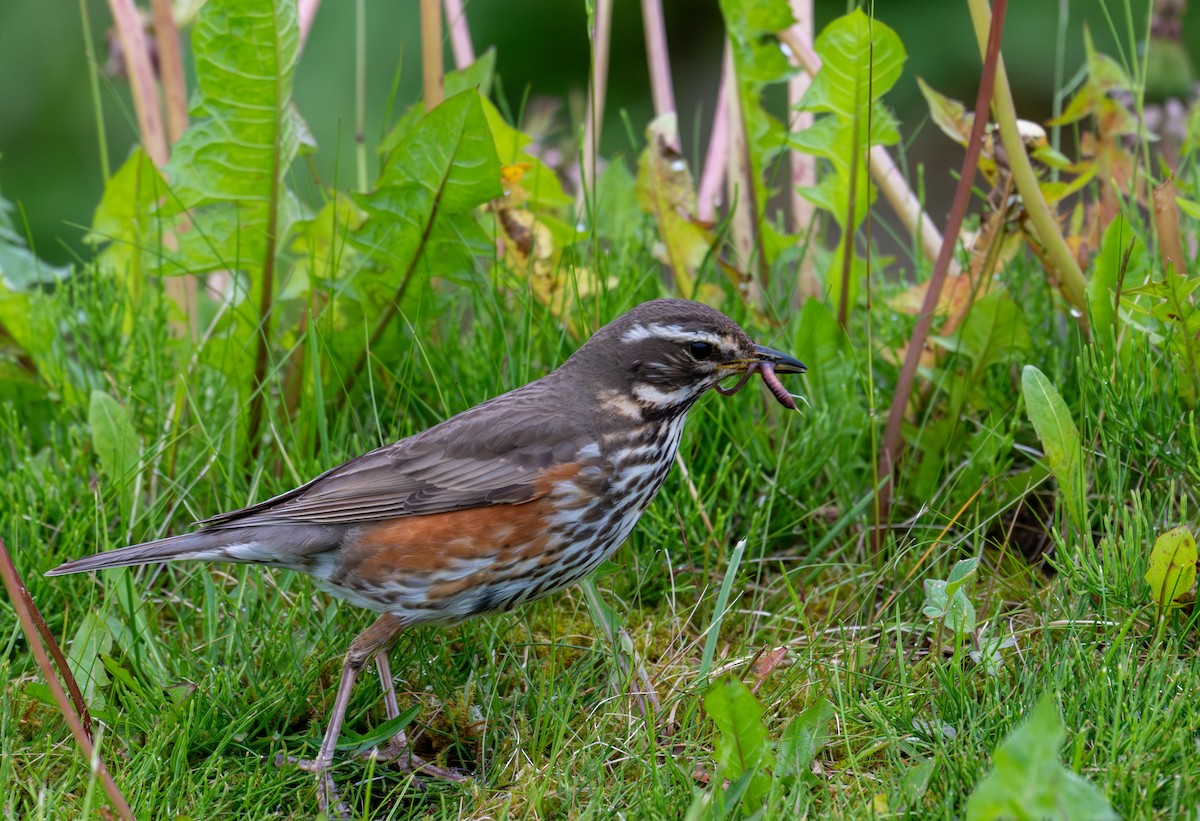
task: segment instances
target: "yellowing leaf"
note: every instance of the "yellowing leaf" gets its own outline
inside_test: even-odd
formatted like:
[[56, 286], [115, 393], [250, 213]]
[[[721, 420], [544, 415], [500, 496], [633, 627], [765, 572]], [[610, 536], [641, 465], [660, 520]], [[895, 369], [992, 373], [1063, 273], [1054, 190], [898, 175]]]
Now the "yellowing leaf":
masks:
[[665, 114], [652, 121], [646, 130], [647, 144], [638, 161], [637, 196], [642, 209], [653, 216], [658, 226], [661, 246], [656, 247], [656, 257], [671, 269], [678, 295], [687, 298], [695, 298], [697, 272], [714, 245], [714, 234], [695, 220], [696, 195], [692, 177], [686, 161], [672, 146], [677, 143], [677, 122], [674, 114]]
[[1164, 533], [1157, 538], [1151, 552], [1148, 568], [1144, 578], [1151, 588], [1151, 596], [1160, 609], [1179, 602], [1182, 597], [1191, 590], [1196, 578], [1197, 546], [1195, 539], [1186, 527], [1180, 526]]
[[[600, 280], [592, 269], [582, 267], [569, 269], [562, 264], [561, 249], [556, 245], [552, 230], [528, 209], [504, 205], [501, 199], [491, 206], [497, 217], [497, 225], [507, 271], [520, 279], [534, 297], [556, 317], [566, 323], [569, 330], [575, 338], [581, 337], [581, 329], [576, 326], [574, 306], [577, 300], [599, 291]], [[609, 287], [615, 287], [616, 283], [610, 280]]]
[[928, 85], [919, 75], [917, 81], [921, 92], [927, 102], [932, 120], [947, 136], [962, 146], [966, 146], [973, 126], [974, 114], [966, 110], [962, 102], [945, 96]]

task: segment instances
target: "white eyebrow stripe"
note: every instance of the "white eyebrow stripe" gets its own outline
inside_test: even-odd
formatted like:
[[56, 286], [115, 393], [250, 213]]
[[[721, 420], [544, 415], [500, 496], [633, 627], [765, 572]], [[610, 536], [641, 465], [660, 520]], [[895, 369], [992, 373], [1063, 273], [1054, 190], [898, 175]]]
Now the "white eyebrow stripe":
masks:
[[658, 323], [654, 323], [648, 326], [639, 324], [634, 326], [624, 333], [620, 339], [624, 342], [631, 343], [653, 338], [666, 339], [681, 343], [698, 341], [707, 342], [722, 348], [728, 347], [728, 343], [723, 337], [702, 331], [693, 331], [685, 330], [681, 325], [666, 325]]

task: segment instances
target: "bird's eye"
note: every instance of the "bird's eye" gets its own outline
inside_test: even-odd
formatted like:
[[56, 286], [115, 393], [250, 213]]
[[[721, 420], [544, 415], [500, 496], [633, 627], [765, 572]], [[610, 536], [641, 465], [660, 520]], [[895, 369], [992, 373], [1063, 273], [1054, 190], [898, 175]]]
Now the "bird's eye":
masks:
[[714, 354], [714, 348], [712, 344], [702, 341], [692, 341], [689, 346], [689, 352], [694, 359], [701, 361], [709, 359]]

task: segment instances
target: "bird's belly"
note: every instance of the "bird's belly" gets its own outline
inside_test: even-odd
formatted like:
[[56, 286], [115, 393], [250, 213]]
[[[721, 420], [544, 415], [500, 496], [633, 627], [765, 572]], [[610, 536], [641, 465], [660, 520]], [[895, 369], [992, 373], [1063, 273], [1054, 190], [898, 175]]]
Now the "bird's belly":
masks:
[[501, 612], [544, 597], [572, 585], [596, 569], [626, 540], [661, 484], [669, 462], [650, 470], [634, 472], [603, 495], [588, 494], [573, 482], [534, 502], [398, 519], [356, 529], [338, 550], [325, 554], [307, 569], [318, 588], [361, 607], [393, 614], [410, 624], [451, 624], [479, 615]]

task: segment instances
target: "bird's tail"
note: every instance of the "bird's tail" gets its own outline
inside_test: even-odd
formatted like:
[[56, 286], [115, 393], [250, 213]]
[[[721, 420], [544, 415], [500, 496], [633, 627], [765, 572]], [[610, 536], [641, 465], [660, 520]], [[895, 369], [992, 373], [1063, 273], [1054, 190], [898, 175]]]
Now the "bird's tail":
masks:
[[230, 543], [229, 534], [218, 531], [209, 532], [199, 531], [170, 537], [141, 544], [129, 546], [70, 561], [46, 572], [47, 577], [101, 569], [124, 567], [151, 563], [184, 560], [208, 560], [225, 561], [236, 560], [229, 552]]

